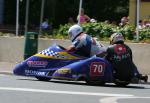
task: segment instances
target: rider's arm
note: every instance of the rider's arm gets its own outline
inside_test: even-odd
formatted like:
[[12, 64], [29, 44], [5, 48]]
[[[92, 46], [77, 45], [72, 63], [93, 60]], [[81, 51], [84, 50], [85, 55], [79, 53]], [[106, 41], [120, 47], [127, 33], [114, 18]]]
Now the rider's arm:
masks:
[[71, 52], [76, 51], [76, 49], [73, 45], [67, 48], [66, 49], [67, 52]]
[[72, 41], [72, 45], [69, 47], [67, 49], [68, 52], [72, 52], [78, 50], [83, 46], [83, 42], [84, 40], [79, 39], [81, 40], [77, 39], [73, 42]]

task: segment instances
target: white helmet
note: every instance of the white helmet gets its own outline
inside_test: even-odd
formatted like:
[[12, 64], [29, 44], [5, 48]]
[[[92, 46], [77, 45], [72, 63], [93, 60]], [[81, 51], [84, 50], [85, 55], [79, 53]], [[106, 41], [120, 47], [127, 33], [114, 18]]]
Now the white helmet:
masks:
[[83, 31], [82, 27], [76, 24], [74, 25], [73, 26], [69, 28], [68, 33], [72, 41], [82, 32], [83, 32]]
[[110, 43], [113, 44], [117, 42], [121, 42], [119, 41], [124, 42], [124, 38], [122, 34], [120, 33], [113, 33], [110, 38]]

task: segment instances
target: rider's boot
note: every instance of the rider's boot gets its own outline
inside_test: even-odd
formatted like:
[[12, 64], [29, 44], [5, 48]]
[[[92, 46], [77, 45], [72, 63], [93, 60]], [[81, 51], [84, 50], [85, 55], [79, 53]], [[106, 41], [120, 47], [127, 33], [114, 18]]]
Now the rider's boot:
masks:
[[143, 80], [145, 82], [149, 81], [148, 80], [148, 76], [146, 75], [139, 74], [137, 77], [141, 80]]
[[145, 82], [148, 82], [148, 76], [146, 74], [144, 77], [143, 75], [141, 79]]

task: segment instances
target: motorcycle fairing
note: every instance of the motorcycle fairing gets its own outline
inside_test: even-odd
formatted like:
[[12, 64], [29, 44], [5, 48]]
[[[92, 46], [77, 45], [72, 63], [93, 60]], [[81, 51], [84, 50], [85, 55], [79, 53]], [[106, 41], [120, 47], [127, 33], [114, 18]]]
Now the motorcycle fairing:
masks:
[[58, 45], [55, 44], [44, 50], [43, 51], [38, 53], [34, 55], [17, 65], [16, 66], [13, 72], [14, 72], [15, 75], [29, 76], [40, 77], [53, 78], [62, 79], [77, 80], [82, 77], [84, 77], [91, 80], [96, 80], [109, 81], [109, 82], [113, 80], [112, 71], [112, 67], [110, 63], [106, 60], [105, 59], [94, 56], [90, 58], [83, 57], [75, 54], [74, 53], [66, 52], [66, 50], [62, 47]]

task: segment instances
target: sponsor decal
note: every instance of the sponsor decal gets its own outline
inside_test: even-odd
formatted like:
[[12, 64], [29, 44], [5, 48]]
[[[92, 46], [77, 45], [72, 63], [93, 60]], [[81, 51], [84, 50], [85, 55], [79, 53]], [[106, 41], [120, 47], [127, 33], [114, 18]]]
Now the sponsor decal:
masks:
[[105, 63], [101, 62], [92, 62], [90, 66], [90, 76], [103, 76], [104, 75], [105, 67]]
[[127, 52], [126, 47], [122, 45], [117, 45], [114, 49], [116, 54], [117, 53], [119, 55], [121, 55]]
[[71, 69], [69, 68], [60, 68], [62, 69], [58, 69], [57, 72], [57, 73], [62, 74], [66, 74], [71, 73]]
[[130, 54], [131, 53], [125, 53], [127, 54], [117, 55], [113, 55], [113, 60], [118, 61], [120, 61], [131, 57]]
[[45, 76], [46, 74], [46, 72], [37, 71], [31, 70], [25, 70], [25, 74], [28, 75], [34, 75]]
[[30, 67], [46, 67], [48, 63], [47, 61], [27, 61], [27, 65]]

